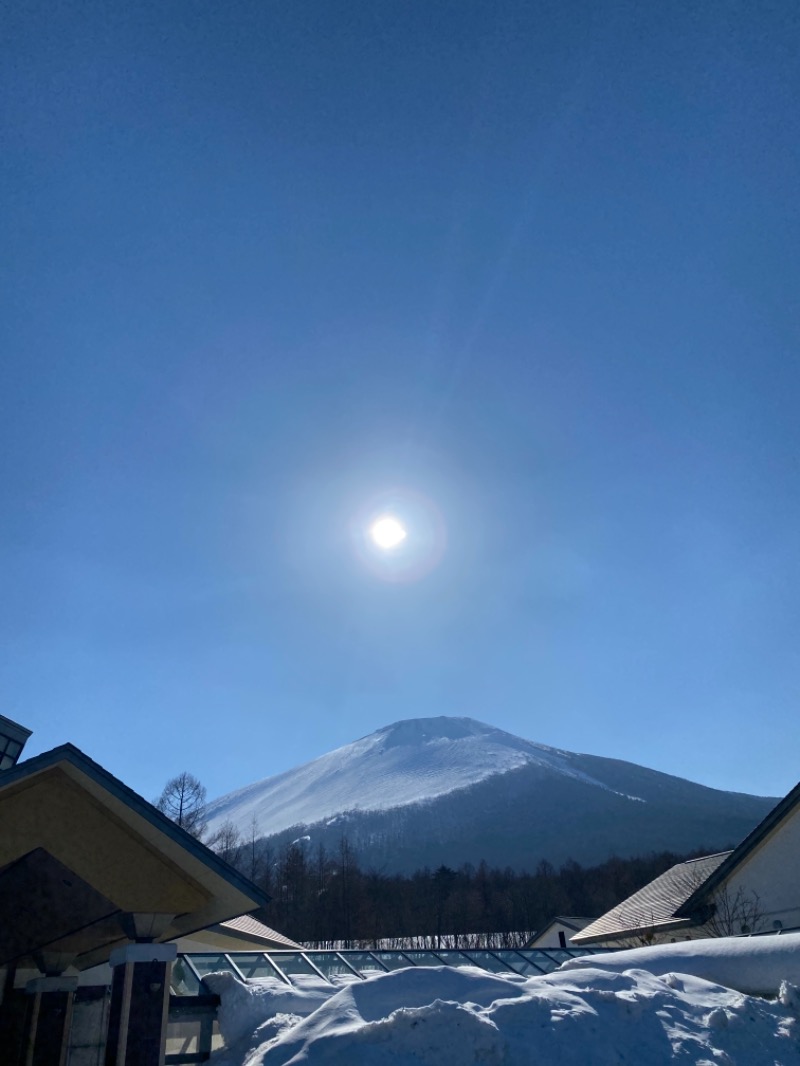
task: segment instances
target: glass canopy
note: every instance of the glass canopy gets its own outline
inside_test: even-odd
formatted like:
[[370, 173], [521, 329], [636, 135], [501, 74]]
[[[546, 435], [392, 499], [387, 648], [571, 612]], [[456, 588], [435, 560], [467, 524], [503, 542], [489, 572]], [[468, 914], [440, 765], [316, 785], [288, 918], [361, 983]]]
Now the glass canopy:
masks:
[[175, 995], [197, 995], [203, 991], [202, 980], [205, 975], [217, 971], [230, 971], [242, 979], [273, 979], [291, 985], [303, 985], [314, 979], [337, 985], [364, 979], [375, 974], [413, 966], [475, 967], [491, 972], [530, 976], [553, 972], [566, 959], [599, 953], [597, 949], [578, 948], [473, 950], [465, 949], [388, 951], [344, 950], [325, 950], [215, 953], [194, 953], [180, 955], [173, 971], [172, 990]]

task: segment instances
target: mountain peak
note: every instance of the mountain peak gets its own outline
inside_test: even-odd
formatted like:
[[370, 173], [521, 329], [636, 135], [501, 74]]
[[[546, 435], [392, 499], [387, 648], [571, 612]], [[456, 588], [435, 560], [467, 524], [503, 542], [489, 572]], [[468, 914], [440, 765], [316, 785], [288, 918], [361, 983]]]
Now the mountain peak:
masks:
[[302, 766], [224, 796], [208, 805], [208, 818], [212, 828], [229, 818], [242, 827], [255, 815], [262, 833], [267, 834], [292, 826], [309, 824], [352, 810], [383, 810], [427, 801], [528, 764], [536, 764], [548, 772], [575, 775], [568, 756], [467, 717], [436, 716], [398, 721]]
[[438, 717], [417, 718], [401, 720], [383, 728], [370, 735], [383, 738], [387, 745], [418, 744], [439, 740], [459, 740], [471, 737], [479, 737], [503, 732], [486, 724], [467, 717], [436, 716]]

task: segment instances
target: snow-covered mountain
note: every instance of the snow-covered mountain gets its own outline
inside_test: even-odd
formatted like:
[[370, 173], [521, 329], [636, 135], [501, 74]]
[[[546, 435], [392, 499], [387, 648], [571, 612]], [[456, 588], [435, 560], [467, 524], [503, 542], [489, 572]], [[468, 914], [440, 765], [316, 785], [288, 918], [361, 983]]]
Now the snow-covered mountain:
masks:
[[[542, 746], [468, 718], [441, 717], [406, 720], [390, 725], [306, 764], [223, 796], [208, 807], [207, 814], [211, 830], [227, 819], [244, 831], [255, 814], [261, 834], [270, 835], [292, 826], [310, 824], [346, 811], [377, 811], [423, 802], [531, 763], [567, 776], [592, 780], [572, 762], [577, 756]], [[593, 781], [600, 788], [606, 787], [601, 781]]]
[[611, 854], [724, 847], [737, 843], [774, 804], [774, 800], [715, 790], [625, 762], [578, 754], [540, 745], [469, 718], [438, 717], [400, 721], [297, 768], [237, 790], [210, 803], [207, 813], [211, 830], [230, 820], [247, 836], [255, 816], [259, 835], [285, 842], [301, 836], [333, 847], [344, 832], [365, 860], [401, 869], [430, 864], [486, 861], [529, 868], [543, 858], [555, 863], [571, 857], [583, 862], [599, 861]]

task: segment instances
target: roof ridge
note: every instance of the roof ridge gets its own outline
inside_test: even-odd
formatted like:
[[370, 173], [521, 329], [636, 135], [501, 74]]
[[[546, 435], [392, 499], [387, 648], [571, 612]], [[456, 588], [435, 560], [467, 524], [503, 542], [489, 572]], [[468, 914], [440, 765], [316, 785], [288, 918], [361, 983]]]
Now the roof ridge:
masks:
[[687, 865], [691, 863], [699, 862], [725, 855], [731, 855], [735, 849], [726, 849], [717, 852], [684, 860], [680, 865]]

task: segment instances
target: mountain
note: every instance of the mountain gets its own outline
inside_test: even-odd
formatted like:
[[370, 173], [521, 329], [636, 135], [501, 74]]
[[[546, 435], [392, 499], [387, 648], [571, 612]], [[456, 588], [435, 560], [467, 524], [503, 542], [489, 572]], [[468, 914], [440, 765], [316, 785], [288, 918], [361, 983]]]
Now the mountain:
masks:
[[247, 836], [255, 816], [259, 834], [278, 846], [298, 840], [335, 849], [345, 834], [364, 865], [405, 872], [424, 866], [459, 866], [467, 862], [532, 869], [543, 859], [558, 864], [571, 858], [584, 864], [602, 861], [613, 854], [624, 856], [659, 851], [719, 850], [734, 845], [746, 835], [776, 803], [774, 799], [716, 790], [630, 763], [546, 747], [468, 718], [437, 717], [400, 721], [297, 768], [237, 790], [210, 803], [207, 812], [211, 830], [230, 820]]

